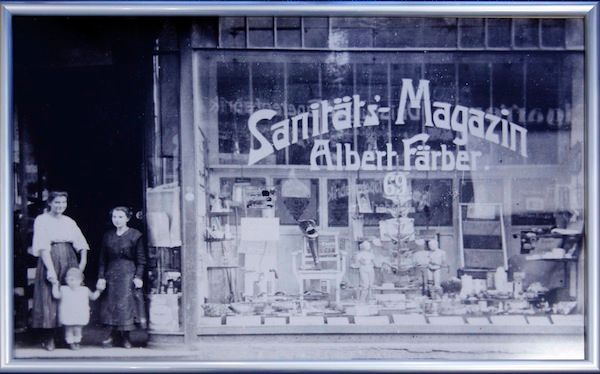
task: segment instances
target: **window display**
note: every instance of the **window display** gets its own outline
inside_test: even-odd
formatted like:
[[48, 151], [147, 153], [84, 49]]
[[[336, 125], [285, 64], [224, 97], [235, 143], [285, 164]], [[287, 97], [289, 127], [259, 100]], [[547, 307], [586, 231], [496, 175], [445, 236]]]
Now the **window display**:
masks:
[[[565, 312], [570, 303], [582, 308], [573, 281], [581, 277], [575, 265], [581, 244], [582, 195], [578, 194], [584, 178], [576, 164], [563, 167], [569, 157], [581, 158], [581, 115], [572, 111], [582, 98], [581, 87], [571, 83], [582, 77], [582, 59], [571, 53], [487, 52], [474, 55], [461, 50], [420, 53], [411, 50], [387, 51], [403, 38], [390, 36], [393, 30], [417, 29], [412, 45], [448, 48], [458, 42], [463, 48], [533, 48], [550, 41], [539, 40], [538, 27], [565, 34], [564, 23], [533, 20], [401, 19], [295, 18], [250, 17], [240, 24], [239, 33], [249, 32], [246, 44], [263, 50], [194, 51], [204, 62], [195, 74], [210, 83], [204, 87], [199, 101], [216, 104], [206, 115], [212, 125], [204, 129], [209, 139], [209, 195], [231, 210], [207, 212], [209, 285], [215, 294], [204, 309], [205, 316], [255, 315], [257, 325], [286, 317], [282, 324], [293, 324], [296, 317], [319, 316], [323, 322], [342, 318], [352, 324], [361, 316], [379, 316], [393, 321], [411, 312], [431, 316], [547, 315]], [[320, 30], [329, 27], [328, 46], [362, 49], [337, 52], [322, 50], [286, 50], [284, 46], [299, 48], [317, 43]], [[238, 47], [230, 32], [241, 19], [221, 20], [224, 45]], [[213, 270], [215, 253], [221, 258], [219, 266], [228, 270]]]

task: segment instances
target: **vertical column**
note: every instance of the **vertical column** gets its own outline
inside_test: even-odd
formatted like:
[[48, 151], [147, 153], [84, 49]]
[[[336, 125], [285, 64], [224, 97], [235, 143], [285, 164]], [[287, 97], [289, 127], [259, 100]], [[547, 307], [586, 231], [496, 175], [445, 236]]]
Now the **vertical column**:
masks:
[[197, 308], [197, 271], [196, 267], [198, 252], [198, 233], [196, 225], [197, 202], [196, 179], [197, 172], [195, 143], [196, 137], [193, 112], [193, 83], [191, 36], [190, 37], [191, 26], [185, 21], [180, 29], [180, 88], [180, 163], [182, 232], [182, 303], [184, 339], [186, 344], [194, 343], [197, 338], [198, 313]]
[[[597, 36], [599, 32], [600, 9], [597, 5], [586, 14], [585, 21], [585, 73], [586, 121], [586, 137], [587, 143], [584, 162], [585, 168], [585, 202], [586, 208], [584, 212], [586, 228], [586, 243], [590, 244], [586, 249], [585, 257], [581, 258], [581, 269], [586, 268], [588, 273], [583, 277], [586, 281], [585, 299], [587, 303], [586, 308], [587, 315], [588, 331], [596, 331], [598, 322], [595, 318], [599, 312], [598, 285], [600, 280], [597, 267], [600, 262], [598, 257], [597, 246], [600, 240], [598, 215], [597, 210], [600, 205], [598, 194], [600, 187], [598, 179], [598, 165], [600, 161], [598, 122], [600, 122], [600, 112], [597, 104], [600, 99], [599, 89], [600, 77], [598, 63], [598, 55], [600, 48]], [[598, 353], [589, 349], [588, 353], [591, 359], [597, 362]], [[598, 336], [591, 336], [590, 341], [591, 346], [598, 346]]]
[[[584, 148], [592, 150], [591, 145], [586, 143], [592, 137], [586, 137], [586, 128], [592, 129], [594, 121], [586, 120], [586, 107], [590, 102], [586, 102], [584, 88], [580, 83], [585, 81], [584, 70], [584, 58], [580, 53], [566, 58], [567, 63], [571, 70], [571, 90], [572, 100], [570, 142], [568, 149], [576, 149], [578, 142]], [[586, 252], [592, 249], [585, 246], [585, 239], [582, 239], [583, 250], [579, 250], [579, 257], [577, 263], [568, 263], [569, 289], [569, 296], [575, 296], [577, 303], [577, 312], [583, 312], [586, 301], [585, 292], [590, 283], [586, 283], [585, 267], [587, 263]], [[585, 199], [584, 193], [588, 178], [593, 176], [585, 174], [585, 168], [581, 167], [577, 174], [570, 174], [570, 195], [569, 207], [582, 214], [577, 220], [583, 219], [586, 231], [591, 223], [587, 219], [588, 210], [593, 209], [593, 205], [584, 203]], [[573, 153], [576, 157], [585, 157], [585, 151], [580, 155]], [[582, 159], [583, 165], [589, 160]], [[567, 122], [570, 117], [566, 116]], [[583, 30], [579, 30], [582, 35]]]

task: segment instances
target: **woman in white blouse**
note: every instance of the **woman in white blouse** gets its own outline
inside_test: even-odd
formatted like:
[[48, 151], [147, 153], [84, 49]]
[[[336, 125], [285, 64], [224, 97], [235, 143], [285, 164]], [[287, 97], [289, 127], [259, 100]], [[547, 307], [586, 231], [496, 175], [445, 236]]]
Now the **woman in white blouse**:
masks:
[[[57, 312], [59, 303], [52, 297], [52, 283], [55, 279], [62, 284], [67, 270], [72, 267], [77, 267], [83, 272], [86, 266], [89, 246], [79, 227], [74, 220], [63, 214], [66, 209], [68, 196], [67, 192], [54, 191], [49, 194], [46, 211], [35, 219], [32, 249], [34, 256], [39, 257], [34, 287], [32, 322], [32, 328], [45, 329], [44, 338], [44, 345], [47, 350], [53, 350], [55, 346], [54, 338], [55, 330], [59, 325]], [[80, 253], [80, 259], [78, 262], [76, 252]]]

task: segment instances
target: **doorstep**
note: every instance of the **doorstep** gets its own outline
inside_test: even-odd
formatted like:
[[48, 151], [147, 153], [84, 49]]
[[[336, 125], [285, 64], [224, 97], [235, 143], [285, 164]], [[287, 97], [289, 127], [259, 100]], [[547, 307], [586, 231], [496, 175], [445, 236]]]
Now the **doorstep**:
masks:
[[170, 358], [178, 358], [192, 356], [196, 354], [196, 349], [185, 346], [173, 345], [164, 345], [156, 346], [150, 345], [144, 348], [133, 348], [129, 349], [119, 348], [103, 348], [98, 346], [82, 345], [80, 350], [76, 351], [58, 348], [50, 352], [38, 346], [34, 347], [19, 347], [14, 350], [14, 357], [16, 360], [21, 359], [46, 359], [51, 360], [70, 359], [83, 360], [98, 359], [110, 357], [111, 360], [118, 361], [145, 360], [143, 361], [158, 360], [167, 360]]

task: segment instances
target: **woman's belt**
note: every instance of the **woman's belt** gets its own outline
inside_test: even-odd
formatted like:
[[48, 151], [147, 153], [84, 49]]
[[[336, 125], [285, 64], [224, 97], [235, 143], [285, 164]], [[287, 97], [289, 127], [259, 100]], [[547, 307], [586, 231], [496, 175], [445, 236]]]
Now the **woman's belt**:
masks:
[[71, 244], [74, 242], [70, 241], [51, 241], [51, 245], [64, 244]]

